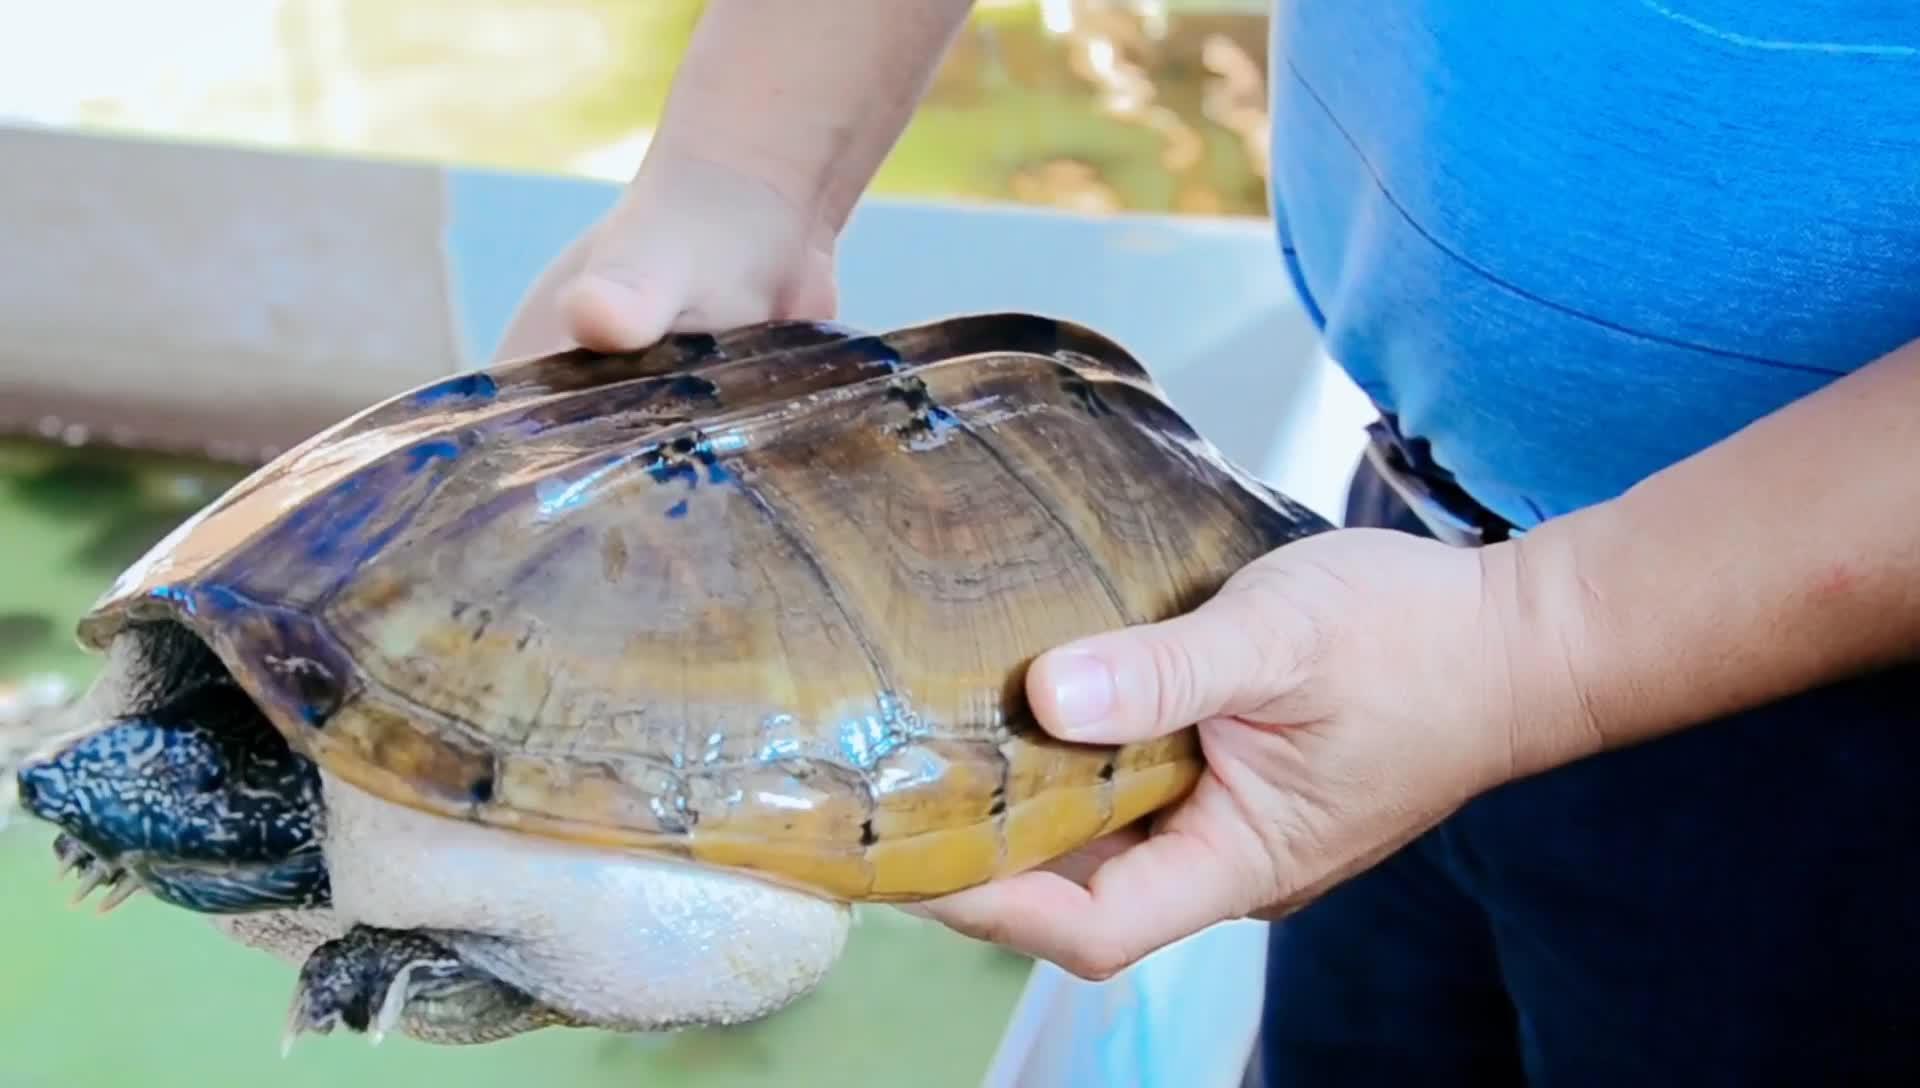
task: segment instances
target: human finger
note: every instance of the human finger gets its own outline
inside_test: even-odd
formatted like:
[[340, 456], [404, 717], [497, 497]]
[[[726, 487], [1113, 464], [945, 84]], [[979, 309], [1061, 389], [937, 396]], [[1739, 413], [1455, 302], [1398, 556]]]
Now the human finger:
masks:
[[[1102, 864], [1142, 841], [1148, 833], [1141, 824], [1135, 824], [1099, 838], [1067, 854], [1039, 866], [1029, 871], [1055, 874], [1085, 886]], [[929, 907], [929, 901], [915, 901], [895, 904], [899, 909], [919, 917], [937, 920], [936, 908]]]
[[672, 275], [631, 262], [601, 260], [591, 261], [560, 293], [560, 307], [573, 340], [589, 350], [604, 352], [638, 351], [654, 344], [669, 332], [682, 307], [683, 288]]
[[1028, 699], [1041, 725], [1059, 737], [1090, 743], [1131, 743], [1174, 732], [1206, 719], [1253, 713], [1281, 693], [1279, 688], [1293, 673], [1300, 651], [1291, 635], [1298, 622], [1252, 580], [1237, 580], [1192, 611], [1168, 619], [1091, 636], [1043, 653], [1030, 667], [1027, 679]]
[[[1224, 839], [1190, 827], [1170, 826], [1103, 861], [1083, 883], [1059, 871], [1035, 870], [925, 903], [921, 912], [957, 931], [1049, 961], [1084, 979], [1107, 979], [1147, 955], [1219, 921], [1243, 916], [1258, 904], [1256, 868], [1230, 833]], [[1195, 793], [1203, 805], [1217, 804]], [[1202, 790], [1218, 785], [1203, 781]]]

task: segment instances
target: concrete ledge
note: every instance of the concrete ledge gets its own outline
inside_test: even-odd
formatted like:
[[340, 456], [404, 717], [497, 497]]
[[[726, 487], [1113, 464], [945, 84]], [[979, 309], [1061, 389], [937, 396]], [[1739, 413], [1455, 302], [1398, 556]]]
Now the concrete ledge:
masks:
[[[619, 186], [592, 180], [103, 136], [29, 127], [0, 128], [0, 249], [11, 258], [0, 271], [0, 432], [86, 435], [87, 440], [256, 460], [391, 392], [488, 358], [522, 293], [552, 255], [615, 201]], [[843, 320], [880, 328], [971, 310], [1016, 308], [1073, 318], [1115, 336], [1144, 359], [1182, 410], [1229, 455], [1257, 471], [1313, 372], [1311, 327], [1293, 302], [1267, 224], [1243, 220], [1135, 216], [1093, 217], [1018, 208], [870, 200], [847, 229], [841, 257]]]
[[442, 258], [443, 191], [433, 167], [86, 136], [51, 130], [0, 128], [0, 292], [0, 430], [85, 432], [90, 440], [212, 453], [245, 459], [290, 442], [391, 390], [459, 365]]

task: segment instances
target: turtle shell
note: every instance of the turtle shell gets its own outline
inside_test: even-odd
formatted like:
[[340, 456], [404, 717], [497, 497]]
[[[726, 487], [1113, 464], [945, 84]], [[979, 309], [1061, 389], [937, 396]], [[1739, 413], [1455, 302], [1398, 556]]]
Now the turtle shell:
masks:
[[1183, 421], [1139, 364], [1117, 344], [1079, 325], [1023, 314], [978, 314], [872, 335], [832, 323], [772, 322], [717, 335], [678, 336], [637, 354], [560, 353], [466, 373], [398, 395], [310, 439], [240, 482], [128, 570], [80, 625], [82, 643], [101, 650], [124, 630], [188, 630], [214, 652], [290, 744], [341, 778], [392, 802], [520, 832], [731, 867], [846, 900], [895, 900], [938, 895], [1041, 863], [1182, 797], [1202, 767], [1193, 731], [1127, 747], [1069, 745], [1041, 732], [1024, 703], [1023, 670], [1038, 652], [1078, 637], [1194, 607], [1248, 560], [1328, 524], [1235, 468]]

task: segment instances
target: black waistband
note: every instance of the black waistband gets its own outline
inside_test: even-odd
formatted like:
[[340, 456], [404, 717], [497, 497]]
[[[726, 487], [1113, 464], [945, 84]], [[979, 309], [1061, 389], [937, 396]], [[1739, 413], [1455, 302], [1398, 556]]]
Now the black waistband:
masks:
[[1427, 440], [1407, 437], [1400, 431], [1395, 415], [1382, 412], [1380, 419], [1367, 425], [1368, 443], [1366, 453], [1375, 470], [1440, 540], [1456, 546], [1472, 547], [1504, 541], [1520, 533], [1515, 526], [1474, 499], [1457, 482], [1452, 475], [1433, 461]]

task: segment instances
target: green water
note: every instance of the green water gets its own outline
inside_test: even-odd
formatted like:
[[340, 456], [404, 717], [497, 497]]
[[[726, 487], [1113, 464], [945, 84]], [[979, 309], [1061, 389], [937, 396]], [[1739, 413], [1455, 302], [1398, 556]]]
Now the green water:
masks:
[[[273, 958], [229, 943], [204, 921], [138, 895], [105, 917], [90, 905], [68, 906], [72, 881], [56, 881], [49, 830], [16, 819], [0, 843], [0, 1088], [158, 1088], [271, 1084], [278, 1088], [423, 1085], [444, 1074], [465, 1088], [579, 1088], [656, 1086], [887, 1085], [971, 1086], [978, 1083], [1025, 977], [1025, 961], [892, 911], [865, 913], [843, 962], [820, 990], [775, 1018], [746, 1028], [640, 1040], [558, 1029], [478, 1049], [434, 1048], [393, 1037], [377, 1048], [353, 1036], [308, 1037], [283, 1061], [278, 1049], [293, 973]], [[120, 570], [236, 475], [194, 463], [0, 442], [0, 684], [50, 672], [83, 683], [95, 669], [70, 638], [73, 622]]]

